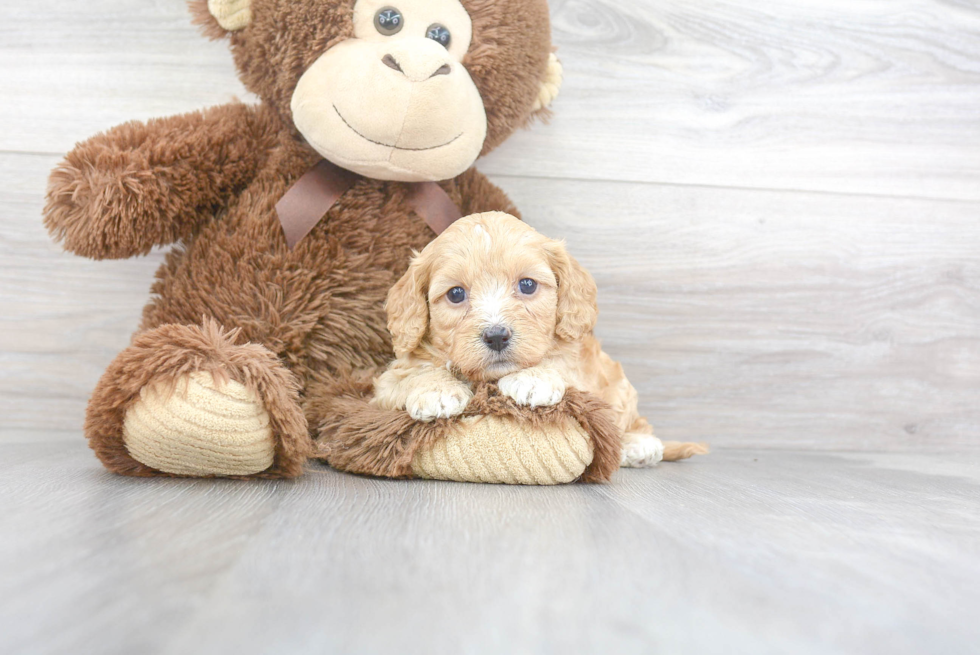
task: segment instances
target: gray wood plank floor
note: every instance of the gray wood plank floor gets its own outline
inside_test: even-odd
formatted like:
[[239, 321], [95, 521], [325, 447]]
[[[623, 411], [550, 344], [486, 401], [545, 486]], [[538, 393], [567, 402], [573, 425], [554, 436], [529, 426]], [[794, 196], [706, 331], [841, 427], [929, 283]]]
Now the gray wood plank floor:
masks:
[[47, 173], [74, 142], [124, 121], [164, 116], [250, 96], [236, 79], [226, 45], [201, 39], [180, 0], [0, 0], [0, 582], [0, 653], [647, 652], [676, 653], [967, 653], [980, 641], [980, 171], [980, 11], [975, 0], [717, 0], [552, 0], [554, 35], [567, 75], [551, 123], [519, 133], [478, 165], [512, 196], [531, 224], [567, 243], [600, 283], [600, 336], [640, 390], [642, 407], [664, 438], [711, 441], [714, 455], [652, 471], [621, 471], [610, 486], [533, 489], [363, 479], [318, 467], [294, 483], [132, 480], [107, 475], [84, 445], [80, 429], [87, 397], [105, 366], [128, 341], [164, 252], [123, 262], [90, 262], [62, 253], [39, 224]]
[[6, 653], [571, 653], [969, 653], [980, 638], [980, 466], [976, 461], [941, 455], [730, 451], [649, 471], [621, 471], [610, 486], [531, 488], [363, 479], [316, 466], [296, 483], [135, 480], [111, 476], [78, 444], [0, 444], [0, 649]]

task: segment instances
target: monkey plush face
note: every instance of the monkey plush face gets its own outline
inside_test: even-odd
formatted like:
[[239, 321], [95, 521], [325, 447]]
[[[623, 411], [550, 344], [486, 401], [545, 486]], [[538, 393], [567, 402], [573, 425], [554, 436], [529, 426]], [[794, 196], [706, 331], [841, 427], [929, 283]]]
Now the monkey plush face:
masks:
[[195, 0], [191, 7], [212, 36], [231, 35], [233, 49], [243, 82], [274, 108], [316, 152], [337, 165], [370, 178], [410, 182], [447, 180], [460, 174], [546, 106], [557, 93], [561, 68], [551, 51], [547, 0]]
[[353, 36], [325, 52], [302, 75], [292, 97], [291, 108], [295, 125], [313, 148], [332, 162], [360, 174], [379, 179], [407, 181], [441, 180], [456, 176], [468, 168], [481, 152], [488, 128], [482, 98], [462, 62], [471, 44], [472, 20], [458, 0], [357, 0], [353, 12]]

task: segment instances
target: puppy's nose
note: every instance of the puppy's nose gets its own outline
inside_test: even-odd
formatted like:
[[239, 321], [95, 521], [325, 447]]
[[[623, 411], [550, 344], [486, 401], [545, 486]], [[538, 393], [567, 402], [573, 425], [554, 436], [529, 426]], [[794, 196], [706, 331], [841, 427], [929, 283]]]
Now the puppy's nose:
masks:
[[482, 334], [483, 341], [490, 349], [497, 352], [501, 352], [508, 347], [513, 333], [507, 328], [501, 325], [496, 325], [485, 330]]

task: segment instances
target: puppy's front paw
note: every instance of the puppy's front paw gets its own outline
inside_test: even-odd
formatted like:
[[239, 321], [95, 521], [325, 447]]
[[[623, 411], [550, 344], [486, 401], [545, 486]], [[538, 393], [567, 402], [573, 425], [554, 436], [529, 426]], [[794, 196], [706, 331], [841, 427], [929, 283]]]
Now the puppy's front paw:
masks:
[[469, 388], [461, 384], [455, 384], [442, 387], [424, 387], [410, 393], [406, 401], [406, 411], [416, 420], [427, 422], [440, 418], [449, 418], [457, 416], [464, 411], [473, 394]]
[[663, 459], [664, 449], [663, 443], [657, 437], [648, 434], [628, 433], [623, 436], [621, 463], [621, 467], [636, 468], [649, 468], [655, 466]]
[[537, 369], [531, 368], [501, 378], [498, 382], [498, 386], [502, 394], [511, 398], [521, 405], [533, 408], [541, 406], [552, 406], [561, 401], [565, 394], [566, 386], [561, 376], [550, 370]]

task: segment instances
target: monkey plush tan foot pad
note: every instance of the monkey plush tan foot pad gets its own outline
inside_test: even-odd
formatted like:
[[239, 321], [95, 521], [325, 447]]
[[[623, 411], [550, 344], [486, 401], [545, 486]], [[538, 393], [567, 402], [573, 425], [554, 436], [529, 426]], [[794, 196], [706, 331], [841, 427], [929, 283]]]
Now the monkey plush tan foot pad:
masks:
[[273, 352], [257, 344], [237, 344], [239, 331], [224, 331], [210, 318], [201, 325], [168, 324], [139, 333], [111, 364], [97, 385], [87, 409], [85, 429], [89, 444], [109, 470], [129, 476], [233, 477], [290, 478], [302, 475], [312, 444], [300, 402], [299, 385]]
[[196, 371], [177, 380], [172, 386], [162, 383], [145, 387], [141, 390], [139, 399], [126, 411], [123, 430], [123, 440], [131, 456], [138, 461], [157, 470], [176, 475], [193, 476], [217, 475], [232, 476], [246, 476], [258, 473], [272, 466], [276, 454], [269, 415], [255, 392], [232, 379], [218, 386], [209, 372]]
[[317, 415], [329, 417], [322, 423], [318, 440], [319, 457], [337, 469], [360, 474], [398, 478], [422, 478], [475, 482], [538, 485], [607, 481], [620, 464], [620, 439], [607, 405], [592, 395], [570, 389], [558, 405], [531, 410], [500, 394], [495, 385], [480, 385], [462, 417], [427, 422], [416, 421], [403, 411], [383, 410], [369, 404], [372, 388], [370, 379], [363, 377], [331, 385], [313, 401]]

